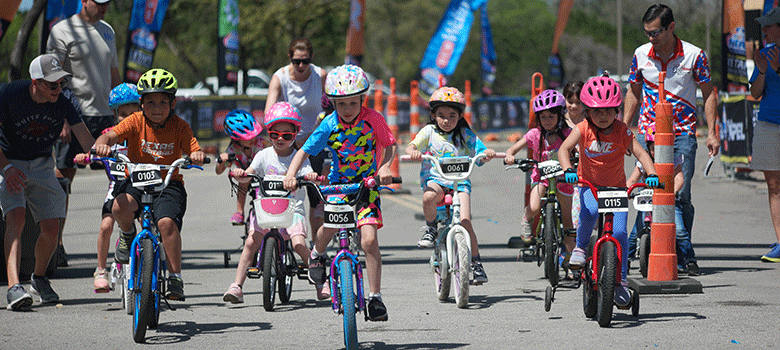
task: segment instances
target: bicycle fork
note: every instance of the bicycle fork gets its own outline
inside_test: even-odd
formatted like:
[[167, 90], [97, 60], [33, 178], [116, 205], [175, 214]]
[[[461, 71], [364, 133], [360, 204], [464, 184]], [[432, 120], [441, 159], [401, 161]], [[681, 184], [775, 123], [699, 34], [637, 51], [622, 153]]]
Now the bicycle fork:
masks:
[[600, 250], [601, 245], [607, 241], [612, 242], [616, 249], [617, 258], [616, 279], [615, 277], [616, 284], [619, 284], [622, 279], [622, 248], [617, 239], [612, 236], [613, 230], [613, 220], [614, 214], [610, 212], [604, 214], [603, 227], [603, 231], [604, 235], [597, 240], [593, 249], [592, 280], [594, 283], [598, 283], [598, 266]]
[[339, 262], [343, 260], [348, 259], [352, 265], [354, 275], [356, 276], [354, 283], [357, 289], [356, 300], [356, 313], [365, 310], [366, 302], [364, 298], [364, 291], [362, 267], [357, 256], [345, 248], [349, 246], [347, 230], [342, 230], [339, 234], [340, 244], [342, 248], [332, 260], [330, 269], [331, 273], [330, 279], [331, 287], [332, 308], [335, 314], [343, 314], [343, 308], [340, 302], [341, 293], [353, 293], [353, 290], [342, 290], [339, 278], [341, 273]]

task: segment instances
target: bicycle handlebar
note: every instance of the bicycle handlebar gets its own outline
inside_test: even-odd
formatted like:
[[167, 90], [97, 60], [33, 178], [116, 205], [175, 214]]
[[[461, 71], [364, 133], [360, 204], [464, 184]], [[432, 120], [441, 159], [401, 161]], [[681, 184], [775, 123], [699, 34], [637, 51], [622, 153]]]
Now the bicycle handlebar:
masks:
[[[422, 154], [422, 160], [426, 160], [431, 161], [438, 171], [441, 176], [445, 179], [451, 181], [459, 181], [467, 179], [471, 174], [477, 161], [487, 157], [483, 152], [472, 157], [466, 157], [469, 161], [469, 170], [457, 176], [448, 174], [445, 174], [442, 170], [441, 165], [440, 158], [459, 158], [457, 157], [435, 157], [430, 155]], [[402, 155], [399, 160], [406, 161], [413, 161], [410, 155]], [[503, 152], [498, 152], [494, 157], [504, 157], [507, 155]]]
[[[379, 180], [378, 176], [372, 176], [364, 179], [358, 183], [344, 184], [336, 184], [323, 186], [319, 186], [311, 181], [297, 179], [298, 188], [307, 187], [314, 189], [324, 203], [328, 204], [328, 202], [324, 195], [337, 194], [353, 194], [357, 193], [358, 195], [347, 203], [349, 206], [354, 206], [361, 197], [366, 189], [372, 189], [376, 188], [379, 191], [385, 189], [393, 191], [391, 188], [383, 186], [379, 186]], [[390, 183], [397, 184], [402, 183], [402, 177], [393, 177]]]
[[[607, 190], [626, 190], [627, 196], [631, 196], [633, 191], [638, 188], [648, 188], [647, 184], [643, 183], [636, 183], [627, 188], [621, 187], [600, 186], [596, 186], [587, 180], [583, 179], [579, 179], [578, 182], [579, 184], [583, 184], [590, 188], [595, 200], [598, 202], [598, 189]], [[656, 188], [662, 188], [665, 186], [664, 183], [660, 183]]]
[[[174, 172], [172, 170], [176, 168], [181, 168], [186, 169], [195, 168], [203, 170], [203, 167], [197, 165], [193, 165], [190, 157], [186, 155], [181, 158], [177, 159], [170, 165], [158, 164], [152, 164], [160, 167], [160, 170], [167, 170], [166, 176], [163, 183], [163, 188], [168, 186]], [[93, 157], [96, 153], [95, 149], [91, 149], [89, 155], [85, 161], [90, 162], [100, 161], [107, 167], [107, 162], [111, 161], [121, 163], [137, 165], [142, 163], [134, 163], [124, 154], [112, 151], [109, 157]], [[212, 160], [208, 157], [204, 157], [203, 163], [207, 165]]]
[[[516, 158], [512, 164], [503, 163], [506, 165], [505, 170], [514, 169], [519, 169], [524, 172], [527, 172], [533, 169], [535, 165], [545, 161], [538, 161], [533, 159], [525, 158]], [[570, 161], [573, 167], [575, 167], [578, 165], [579, 157], [571, 157]]]

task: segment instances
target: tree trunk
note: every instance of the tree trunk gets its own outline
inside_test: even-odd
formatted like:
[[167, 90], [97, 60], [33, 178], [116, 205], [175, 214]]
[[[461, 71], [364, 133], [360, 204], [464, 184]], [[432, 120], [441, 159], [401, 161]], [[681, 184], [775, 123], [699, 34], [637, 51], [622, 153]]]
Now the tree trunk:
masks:
[[22, 64], [23, 58], [26, 51], [28, 42], [32, 33], [33, 29], [45, 7], [47, 6], [47, 0], [34, 0], [32, 7], [25, 17], [18, 32], [16, 40], [10, 54], [10, 64], [11, 68], [9, 72], [9, 81], [18, 80], [22, 78], [21, 72], [24, 71]]

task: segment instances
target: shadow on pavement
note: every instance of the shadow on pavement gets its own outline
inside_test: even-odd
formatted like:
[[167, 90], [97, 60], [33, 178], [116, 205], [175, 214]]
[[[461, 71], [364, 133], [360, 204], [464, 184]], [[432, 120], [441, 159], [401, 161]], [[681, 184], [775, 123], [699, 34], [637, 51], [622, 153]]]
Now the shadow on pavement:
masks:
[[[495, 296], [475, 295], [471, 294], [469, 300], [469, 304], [467, 308], [471, 310], [485, 309], [508, 300], [519, 299], [523, 301], [537, 301], [545, 299], [529, 294], [512, 295], [502, 296]], [[452, 298], [447, 302], [453, 304], [454, 304], [454, 299]], [[471, 287], [470, 290], [474, 290]]]
[[404, 344], [389, 344], [382, 342], [364, 342], [360, 344], [360, 349], [378, 349], [401, 350], [424, 349], [453, 349], [466, 347], [472, 344], [460, 343], [426, 343]]
[[184, 342], [190, 340], [193, 336], [197, 336], [209, 334], [219, 334], [231, 332], [253, 332], [257, 331], [270, 330], [272, 327], [270, 323], [264, 322], [217, 323], [201, 324], [189, 321], [178, 321], [176, 322], [161, 323], [156, 330], [151, 330], [152, 334], [147, 336], [146, 341], [147, 344], [170, 344]]

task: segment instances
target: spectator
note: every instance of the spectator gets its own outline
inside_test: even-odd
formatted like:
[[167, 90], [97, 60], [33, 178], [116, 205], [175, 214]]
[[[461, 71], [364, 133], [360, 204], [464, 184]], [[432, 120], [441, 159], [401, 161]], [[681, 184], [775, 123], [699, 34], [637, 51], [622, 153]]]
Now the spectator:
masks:
[[21, 235], [25, 222], [27, 205], [41, 231], [35, 246], [35, 267], [31, 282], [31, 292], [40, 296], [43, 303], [59, 301], [59, 296], [51, 287], [45, 273], [51, 257], [56, 248], [61, 219], [65, 217], [65, 193], [55, 177], [51, 148], [65, 124], [69, 125], [83, 148], [89, 149], [94, 140], [74, 108], [61, 91], [71, 74], [64, 70], [55, 56], [44, 54], [34, 59], [29, 67], [32, 80], [19, 80], [6, 85], [0, 93], [0, 165], [2, 172], [0, 179], [0, 205], [6, 221], [5, 240], [5, 255], [9, 289], [7, 293], [8, 309], [18, 310], [31, 306], [33, 299], [19, 283], [19, 268], [21, 260]]
[[717, 116], [717, 95], [711, 82], [710, 69], [705, 52], [692, 44], [682, 41], [674, 34], [675, 24], [672, 9], [665, 5], [657, 4], [649, 7], [642, 18], [644, 32], [650, 41], [636, 49], [632, 60], [629, 76], [630, 88], [626, 95], [624, 121], [628, 126], [639, 109], [639, 131], [636, 137], [645, 148], [645, 136], [648, 126], [656, 121], [654, 108], [660, 95], [657, 89], [660, 70], [666, 72], [665, 88], [666, 92], [666, 100], [672, 104], [675, 137], [674, 148], [674, 158], [681, 156], [685, 159], [683, 166], [684, 185], [676, 199], [675, 212], [678, 264], [678, 271], [694, 276], [699, 274], [699, 269], [691, 242], [691, 233], [694, 216], [694, 207], [691, 201], [691, 180], [693, 176], [697, 146], [696, 133], [697, 120], [696, 109], [696, 87], [701, 88], [704, 101], [704, 112], [707, 120], [708, 130], [707, 145], [710, 157], [718, 154], [719, 148], [719, 137], [716, 132], [715, 127]]

